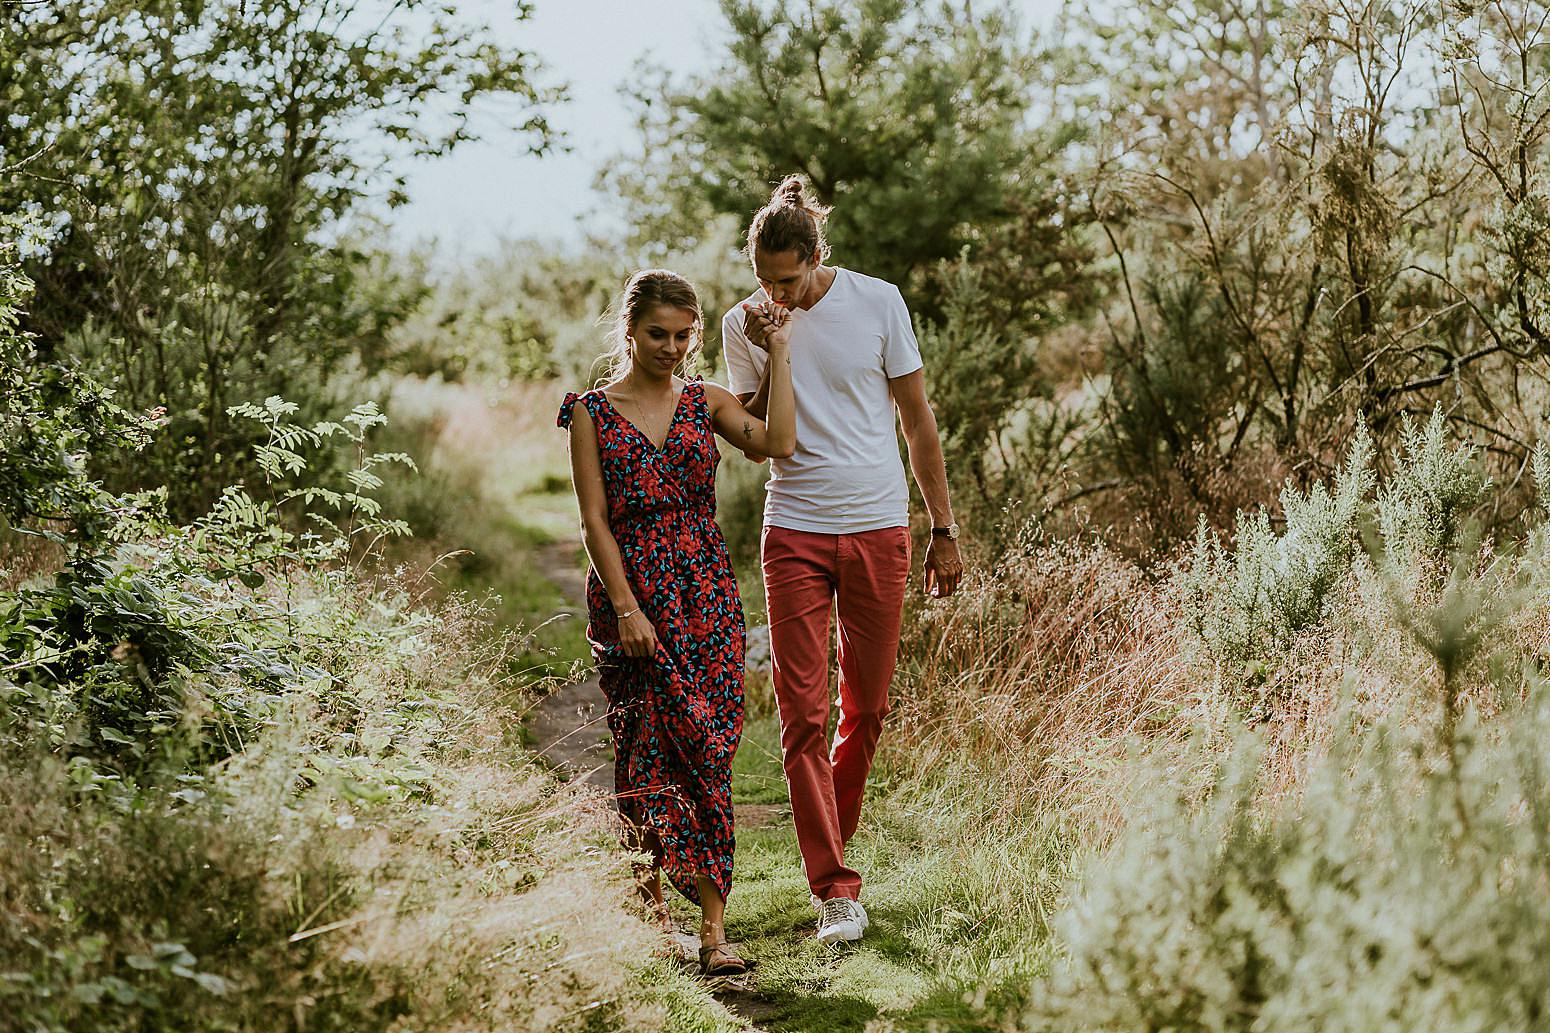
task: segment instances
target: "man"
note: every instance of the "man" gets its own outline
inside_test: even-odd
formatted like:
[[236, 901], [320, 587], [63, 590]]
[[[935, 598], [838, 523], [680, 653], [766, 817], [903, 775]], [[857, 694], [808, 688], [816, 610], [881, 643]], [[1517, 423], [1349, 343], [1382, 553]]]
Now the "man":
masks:
[[[780, 716], [783, 759], [803, 865], [818, 913], [818, 940], [827, 943], [860, 939], [869, 921], [859, 899], [862, 877], [844, 863], [844, 847], [857, 828], [864, 787], [889, 702], [889, 686], [895, 669], [903, 600], [909, 576], [908, 489], [897, 444], [893, 410], [898, 409], [914, 475], [933, 522], [924, 566], [926, 591], [937, 597], [953, 594], [963, 572], [935, 417], [926, 398], [920, 354], [904, 301], [895, 285], [823, 262], [829, 255], [822, 224], [829, 211], [808, 199], [801, 178], [789, 177], [750, 223], [746, 249], [761, 289], [724, 317], [722, 331], [732, 390], [755, 415], [763, 415], [767, 391], [763, 342], [770, 328], [769, 302], [790, 310], [788, 360], [796, 397], [797, 437], [795, 454], [772, 462], [761, 548], [770, 623], [773, 681]], [[829, 616], [832, 607], [837, 612], [840, 716], [831, 749], [827, 739]]]

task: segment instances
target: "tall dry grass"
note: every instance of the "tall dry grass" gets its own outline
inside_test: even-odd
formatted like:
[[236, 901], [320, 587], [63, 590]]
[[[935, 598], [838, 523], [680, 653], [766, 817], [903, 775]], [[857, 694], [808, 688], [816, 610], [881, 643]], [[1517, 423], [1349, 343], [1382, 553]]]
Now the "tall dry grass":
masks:
[[[1213, 761], [1245, 727], [1265, 738], [1260, 785], [1273, 797], [1296, 792], [1327, 749], [1343, 706], [1362, 723], [1374, 723], [1404, 704], [1430, 705], [1441, 675], [1398, 612], [1424, 613], [1440, 603], [1441, 582], [1433, 579], [1396, 598], [1394, 584], [1361, 556], [1335, 592], [1328, 617], [1293, 640], [1268, 666], [1232, 664], [1215, 659], [1189, 626], [1183, 595], [1184, 558], [1150, 573], [1098, 541], [1030, 541], [973, 570], [957, 597], [917, 605], [909, 612], [887, 763], [899, 771], [925, 780], [968, 763], [994, 787], [981, 815], [990, 822], [1053, 817], [1090, 845], [1106, 842], [1119, 829], [1130, 802], [1159, 762], [1180, 784], [1206, 786]], [[1488, 716], [1526, 690], [1518, 672], [1545, 664], [1550, 644], [1550, 592], [1522, 592], [1540, 560], [1508, 557], [1480, 569], [1484, 594], [1521, 598], [1461, 675], [1461, 703]]]
[[[519, 745], [518, 728], [528, 689], [510, 678], [502, 637], [490, 635], [488, 610], [455, 598], [428, 609], [410, 587], [385, 578], [361, 582], [322, 573], [293, 584], [291, 602], [306, 634], [296, 642], [296, 661], [328, 674], [271, 692], [263, 725], [220, 765], [126, 774], [56, 756], [41, 742], [7, 748], [0, 761], [0, 962], [8, 1018], [0, 1026], [32, 1030], [507, 1030], [663, 1029], [662, 991], [643, 985], [639, 972], [657, 937], [635, 908], [627, 859], [617, 850], [613, 816], [600, 800], [560, 784]], [[239, 688], [199, 691], [190, 683], [190, 707]]]
[[923, 774], [971, 757], [996, 773], [992, 813], [1024, 815], [1060, 809], [1084, 825], [1100, 825], [1113, 813], [1127, 753], [1139, 739], [1182, 742], [1209, 702], [1195, 690], [1182, 632], [1170, 609], [1167, 586], [1147, 581], [1137, 567], [1100, 545], [1066, 542], [1011, 550], [992, 568], [977, 565], [955, 598], [918, 607], [910, 614], [895, 719], [900, 748], [889, 756]]

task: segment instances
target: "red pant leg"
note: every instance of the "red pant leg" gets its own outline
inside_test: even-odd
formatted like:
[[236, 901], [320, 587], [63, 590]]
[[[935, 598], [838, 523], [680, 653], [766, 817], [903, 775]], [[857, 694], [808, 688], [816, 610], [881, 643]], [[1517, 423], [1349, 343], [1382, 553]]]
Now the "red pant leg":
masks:
[[767, 526], [762, 539], [762, 561], [770, 625], [773, 684], [780, 715], [783, 763], [788, 784], [799, 848], [810, 890], [822, 900], [837, 896], [856, 898], [860, 889], [860, 874], [844, 865], [842, 831], [836, 804], [832, 764], [827, 746], [829, 620], [835, 588], [839, 536]]
[[837, 812], [842, 840], [847, 843], [857, 828], [866, 780], [873, 761], [883, 719], [889, 711], [889, 691], [897, 660], [903, 602], [910, 571], [910, 541], [907, 528], [897, 527], [840, 536], [837, 585], [840, 717], [832, 753], [832, 768]]

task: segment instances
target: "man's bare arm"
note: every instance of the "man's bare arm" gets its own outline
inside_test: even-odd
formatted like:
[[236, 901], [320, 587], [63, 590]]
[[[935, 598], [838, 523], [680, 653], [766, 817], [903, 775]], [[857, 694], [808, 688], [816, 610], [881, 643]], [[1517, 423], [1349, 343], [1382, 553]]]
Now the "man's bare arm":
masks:
[[923, 373], [917, 372], [890, 380], [890, 391], [899, 410], [903, 432], [908, 446], [911, 467], [934, 526], [945, 526], [954, 520], [949, 498], [944, 458], [934, 413], [926, 397]]
[[767, 413], [769, 390], [769, 367], [768, 362], [760, 376], [759, 386], [755, 392], [738, 395], [739, 400], [748, 412], [762, 420], [767, 418]]
[[[916, 372], [889, 380], [890, 391], [898, 408], [914, 477], [928, 508], [933, 526], [944, 527], [954, 522], [948, 491], [945, 463], [936, 420], [925, 392], [923, 372]], [[964, 569], [957, 541], [933, 536], [928, 543], [925, 557], [926, 591], [933, 596], [950, 596], [955, 592]]]

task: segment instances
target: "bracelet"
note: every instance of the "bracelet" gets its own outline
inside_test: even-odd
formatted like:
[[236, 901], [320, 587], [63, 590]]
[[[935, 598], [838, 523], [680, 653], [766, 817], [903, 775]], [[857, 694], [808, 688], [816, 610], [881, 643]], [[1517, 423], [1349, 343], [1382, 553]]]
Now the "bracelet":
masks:
[[616, 619], [621, 621], [641, 612], [641, 607], [637, 606], [636, 608], [624, 613], [616, 614]]

